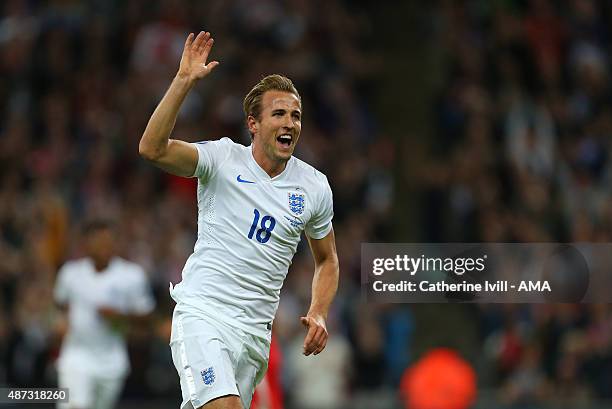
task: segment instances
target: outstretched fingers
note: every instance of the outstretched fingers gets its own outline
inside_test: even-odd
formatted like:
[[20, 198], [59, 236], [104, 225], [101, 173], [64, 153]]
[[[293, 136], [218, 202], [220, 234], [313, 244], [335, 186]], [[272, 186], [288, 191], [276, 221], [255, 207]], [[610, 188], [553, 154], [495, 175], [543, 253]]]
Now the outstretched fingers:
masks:
[[203, 51], [205, 46], [210, 39], [211, 37], [209, 32], [206, 32], [202, 40], [198, 45], [198, 47], [197, 51], [200, 55]]
[[204, 59], [207, 59], [210, 52], [214, 43], [214, 40], [211, 36], [206, 42], [202, 44], [199, 50], [199, 53], [203, 55]]
[[190, 32], [185, 41], [185, 45], [179, 69], [182, 74], [194, 79], [200, 79], [209, 74], [215, 68], [219, 65], [219, 61], [212, 61], [207, 64], [206, 61], [215, 41], [211, 37], [211, 33], [206, 31], [201, 31], [196, 35]]
[[219, 62], [217, 61], [213, 61], [206, 65], [206, 66], [211, 72], [215, 67], [219, 65]]
[[203, 43], [205, 43], [210, 35], [210, 33], [204, 31], [200, 31], [200, 32], [197, 36], [193, 42], [191, 46], [191, 49], [199, 53], [199, 50]]
[[194, 37], [194, 33], [190, 33], [187, 37], [185, 43], [184, 48], [187, 49], [191, 47]]
[[198, 52], [202, 54], [203, 50], [208, 42], [212, 39], [211, 34], [212, 33], [206, 32], [204, 37], [199, 45]]

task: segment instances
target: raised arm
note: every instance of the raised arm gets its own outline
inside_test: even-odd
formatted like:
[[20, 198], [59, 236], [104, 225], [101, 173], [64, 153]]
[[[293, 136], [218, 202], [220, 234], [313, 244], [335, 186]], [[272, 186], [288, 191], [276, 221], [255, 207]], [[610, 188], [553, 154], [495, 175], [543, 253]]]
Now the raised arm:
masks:
[[308, 237], [309, 244], [312, 252], [315, 264], [315, 270], [312, 285], [311, 305], [306, 316], [301, 318], [302, 324], [309, 329], [304, 342], [304, 355], [317, 354], [321, 352], [325, 348], [328, 337], [326, 322], [329, 308], [337, 290], [339, 277], [339, 264], [336, 249], [334, 233], [332, 229], [328, 235], [319, 240]]
[[194, 173], [198, 159], [197, 150], [190, 144], [182, 141], [169, 138], [174, 127], [179, 110], [186, 96], [198, 80], [209, 74], [219, 63], [215, 61], [205, 64], [214, 42], [209, 33], [201, 31], [195, 39], [193, 33], [189, 34], [186, 40], [178, 71], [169, 88], [153, 113], [141, 138], [139, 146], [139, 154], [167, 172], [180, 176], [190, 176]]

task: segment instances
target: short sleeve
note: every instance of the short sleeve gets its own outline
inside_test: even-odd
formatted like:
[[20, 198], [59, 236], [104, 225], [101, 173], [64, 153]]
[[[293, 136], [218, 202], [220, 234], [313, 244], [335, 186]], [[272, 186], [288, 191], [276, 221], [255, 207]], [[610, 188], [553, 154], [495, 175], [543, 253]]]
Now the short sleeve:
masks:
[[231, 139], [225, 137], [219, 140], [195, 142], [192, 145], [196, 147], [198, 154], [198, 161], [196, 168], [192, 177], [195, 177], [206, 180], [210, 180], [214, 175], [222, 163], [226, 160], [230, 153], [232, 143]]
[[69, 283], [70, 285], [70, 269], [65, 264], [58, 272], [55, 284], [54, 291], [54, 298], [57, 303], [62, 305], [67, 304], [69, 300], [70, 288]]
[[306, 234], [311, 238], [316, 239], [321, 239], [328, 235], [332, 228], [333, 208], [333, 201], [332, 192], [326, 177], [324, 180], [324, 186], [322, 190], [321, 197], [319, 201], [319, 205], [315, 213], [306, 225], [305, 230]]
[[134, 276], [129, 288], [130, 296], [130, 304], [129, 309], [131, 313], [142, 314], [148, 314], [155, 308], [155, 301], [152, 295], [151, 290], [145, 271], [138, 267], [137, 266]]

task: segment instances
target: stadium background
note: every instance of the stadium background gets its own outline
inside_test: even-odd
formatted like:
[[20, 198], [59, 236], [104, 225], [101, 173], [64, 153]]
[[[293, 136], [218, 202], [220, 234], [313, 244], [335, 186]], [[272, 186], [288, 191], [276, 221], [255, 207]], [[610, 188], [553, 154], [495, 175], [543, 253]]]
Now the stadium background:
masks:
[[304, 99], [303, 133], [296, 154], [327, 174], [334, 190], [336, 235], [341, 266], [341, 285], [329, 322], [332, 338], [321, 358], [305, 360], [299, 352], [304, 334], [297, 318], [308, 308], [312, 267], [307, 246], [301, 246], [283, 290], [274, 332], [283, 351], [282, 375], [288, 408], [400, 408], [398, 385], [404, 370], [432, 347], [453, 347], [476, 368], [478, 376], [478, 408], [612, 408], [612, 313], [609, 305], [366, 305], [359, 302], [360, 242], [532, 241], [612, 241], [612, 125], [610, 67], [612, 8], [607, 1], [583, 0], [382, 2], [378, 1], [144, 1], [6, 0], [0, 5], [0, 384], [18, 386], [54, 385], [60, 320], [51, 298], [57, 266], [80, 253], [78, 230], [84, 220], [93, 216], [111, 216], [120, 222], [123, 255], [142, 264], [150, 274], [158, 304], [153, 328], [133, 328], [129, 340], [133, 368], [120, 407], [175, 407], [179, 401], [178, 381], [167, 347], [171, 306], [166, 285], [179, 281], [181, 268], [194, 243], [196, 215], [194, 181], [167, 176], [138, 158], [137, 145], [148, 118], [175, 73], [186, 33], [203, 28], [212, 32], [216, 41], [213, 55], [222, 65], [188, 97], [173, 135], [188, 140], [213, 139], [226, 135], [248, 144], [241, 107], [243, 96], [263, 74], [279, 72], [293, 78]]

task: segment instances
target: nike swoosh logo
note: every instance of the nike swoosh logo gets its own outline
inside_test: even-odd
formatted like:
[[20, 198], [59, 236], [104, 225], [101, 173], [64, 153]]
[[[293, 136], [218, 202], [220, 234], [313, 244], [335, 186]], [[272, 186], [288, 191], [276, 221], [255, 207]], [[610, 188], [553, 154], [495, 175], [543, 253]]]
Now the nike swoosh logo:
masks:
[[242, 179], [240, 174], [239, 176], [238, 174], [237, 179], [237, 181], [243, 183], [245, 183], [254, 184], [255, 182]]

